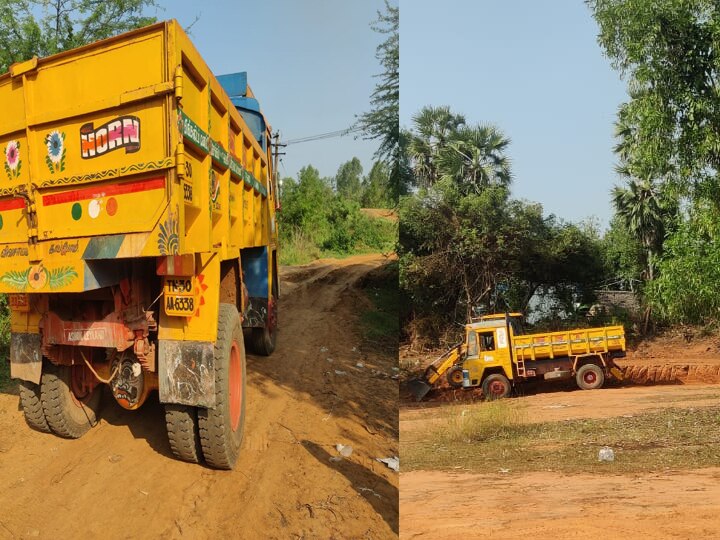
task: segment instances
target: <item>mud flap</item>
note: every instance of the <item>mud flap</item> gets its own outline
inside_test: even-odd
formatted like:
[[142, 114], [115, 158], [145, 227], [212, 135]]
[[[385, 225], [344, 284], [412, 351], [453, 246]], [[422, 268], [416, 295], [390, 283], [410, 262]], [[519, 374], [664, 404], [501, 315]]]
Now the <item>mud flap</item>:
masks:
[[266, 246], [254, 248], [246, 248], [241, 251], [241, 259], [243, 275], [249, 298], [249, 304], [247, 312], [243, 314], [243, 327], [265, 327], [268, 316], [269, 287], [268, 274], [268, 251]]
[[40, 383], [42, 371], [42, 362], [40, 334], [32, 333], [12, 333], [10, 345], [10, 373], [12, 378], [28, 381], [36, 384]]
[[408, 382], [408, 387], [409, 391], [413, 394], [418, 402], [422, 400], [430, 391], [432, 387], [424, 381], [420, 379], [413, 379]]
[[211, 408], [215, 406], [214, 344], [210, 342], [167, 340], [159, 340], [158, 360], [159, 388], [159, 395], [161, 403], [171, 403]]

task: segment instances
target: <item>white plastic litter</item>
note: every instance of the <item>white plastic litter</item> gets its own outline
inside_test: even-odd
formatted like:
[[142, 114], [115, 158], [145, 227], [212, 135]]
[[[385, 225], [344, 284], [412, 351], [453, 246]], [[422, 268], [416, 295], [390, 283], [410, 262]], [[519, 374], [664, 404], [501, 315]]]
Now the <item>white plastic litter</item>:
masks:
[[341, 456], [346, 457], [350, 457], [352, 454], [353, 450], [352, 446], [340, 444], [337, 444], [336, 447], [337, 451], [339, 452]]
[[323, 353], [328, 351], [328, 348], [324, 346], [323, 345], [320, 349], [320, 352], [324, 352]]
[[364, 368], [364, 363], [360, 362], [357, 362], [356, 365], [356, 367], [360, 369]]
[[346, 372], [341, 370], [335, 370], [335, 374], [341, 376], [346, 375]]
[[614, 462], [614, 451], [609, 446], [605, 446], [599, 450], [598, 459], [600, 461]]
[[396, 455], [392, 457], [384, 458], [376, 458], [376, 460], [387, 465], [387, 467], [396, 472], [399, 472], [399, 459]]

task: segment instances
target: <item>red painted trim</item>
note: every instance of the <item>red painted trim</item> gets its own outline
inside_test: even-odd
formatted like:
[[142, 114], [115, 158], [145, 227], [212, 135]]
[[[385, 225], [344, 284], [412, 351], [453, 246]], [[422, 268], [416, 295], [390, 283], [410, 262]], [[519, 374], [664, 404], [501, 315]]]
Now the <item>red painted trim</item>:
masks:
[[134, 193], [165, 188], [165, 176], [141, 181], [102, 186], [92, 187], [84, 189], [43, 196], [43, 205], [47, 206], [107, 196]]
[[20, 198], [12, 198], [4, 201], [0, 201], [0, 211], [18, 209], [25, 208], [25, 200]]

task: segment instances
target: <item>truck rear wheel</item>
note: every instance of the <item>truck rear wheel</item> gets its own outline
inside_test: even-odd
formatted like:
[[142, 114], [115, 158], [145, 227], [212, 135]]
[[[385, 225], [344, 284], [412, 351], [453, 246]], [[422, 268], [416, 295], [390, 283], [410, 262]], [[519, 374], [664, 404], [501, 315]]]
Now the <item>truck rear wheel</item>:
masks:
[[579, 387], [584, 390], [589, 390], [601, 388], [604, 384], [605, 376], [602, 368], [594, 364], [585, 364], [578, 369], [576, 375], [576, 381]]
[[275, 351], [277, 336], [277, 328], [278, 324], [277, 315], [278, 310], [276, 298], [272, 298], [269, 304], [269, 312], [265, 327], [259, 328], [251, 328], [251, 344], [252, 352], [264, 356], [269, 356]]
[[504, 375], [496, 373], [490, 375], [483, 381], [482, 386], [483, 393], [486, 399], [491, 400], [501, 399], [510, 396], [511, 386], [509, 380]]
[[180, 460], [193, 463], [199, 463], [201, 456], [201, 449], [198, 428], [197, 411], [196, 407], [186, 405], [172, 404], [165, 404], [165, 417], [169, 443], [174, 456]]
[[93, 391], [83, 395], [76, 395], [72, 387], [72, 379], [73, 369], [83, 369], [78, 366], [74, 368], [67, 366], [57, 366], [48, 362], [43, 365], [43, 372], [41, 380], [41, 401], [46, 420], [52, 432], [62, 437], [75, 439], [80, 437], [97, 424], [101, 395], [101, 387], [95, 387]]
[[220, 304], [217, 338], [214, 351], [214, 360], [216, 404], [212, 409], [198, 408], [198, 420], [201, 446], [206, 462], [212, 467], [222, 469], [232, 469], [237, 459], [242, 441], [245, 412], [245, 353], [241, 323], [237, 308], [231, 304]]
[[452, 387], [457, 388], [462, 388], [463, 384], [463, 370], [462, 366], [457, 365], [450, 368], [447, 373], [446, 377], [448, 382]]
[[40, 385], [27, 381], [22, 380], [19, 385], [20, 404], [23, 411], [26, 422], [33, 429], [46, 433], [50, 433], [51, 431], [46, 419], [42, 406], [40, 391]]

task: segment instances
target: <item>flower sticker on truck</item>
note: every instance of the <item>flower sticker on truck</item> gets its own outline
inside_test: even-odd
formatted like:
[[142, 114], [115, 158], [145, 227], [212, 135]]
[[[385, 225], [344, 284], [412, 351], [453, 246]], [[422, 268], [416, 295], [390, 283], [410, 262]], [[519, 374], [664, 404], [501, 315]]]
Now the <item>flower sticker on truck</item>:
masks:
[[5, 162], [5, 170], [9, 180], [17, 179], [20, 174], [21, 169], [20, 150], [20, 142], [15, 140], [10, 140], [4, 149], [6, 161]]
[[73, 281], [78, 275], [75, 269], [71, 266], [61, 267], [49, 270], [40, 263], [29, 268], [23, 271], [9, 271], [0, 276], [0, 282], [17, 291], [24, 291], [30, 288], [36, 290], [44, 289], [48, 285], [51, 290], [61, 289]]
[[48, 166], [49, 171], [53, 174], [59, 171], [64, 171], [65, 165], [66, 149], [64, 145], [65, 139], [65, 133], [55, 130], [47, 134], [44, 141], [47, 147], [47, 154], [45, 158], [46, 165]]

